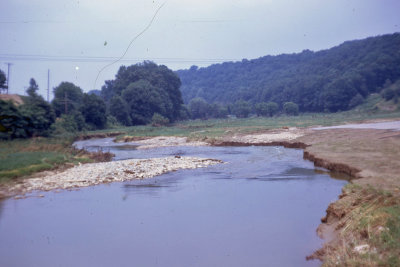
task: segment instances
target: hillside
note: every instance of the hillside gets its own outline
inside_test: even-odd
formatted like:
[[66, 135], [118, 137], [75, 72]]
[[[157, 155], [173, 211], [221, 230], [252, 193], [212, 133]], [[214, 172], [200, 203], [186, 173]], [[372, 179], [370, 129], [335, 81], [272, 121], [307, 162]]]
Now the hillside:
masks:
[[273, 101], [282, 106], [284, 102], [294, 102], [298, 104], [301, 111], [319, 112], [324, 111], [334, 112], [349, 109], [362, 103], [369, 94], [378, 92], [400, 79], [400, 33], [367, 38], [362, 40], [348, 41], [331, 49], [315, 52], [308, 50], [295, 54], [284, 54], [276, 56], [266, 56], [250, 60], [245, 59], [240, 62], [227, 62], [203, 68], [193, 66], [187, 70], [180, 70], [176, 71], [182, 82], [181, 91], [185, 103], [196, 97], [204, 98], [207, 102], [212, 103], [228, 104], [240, 100], [248, 101], [253, 104], [261, 102]]

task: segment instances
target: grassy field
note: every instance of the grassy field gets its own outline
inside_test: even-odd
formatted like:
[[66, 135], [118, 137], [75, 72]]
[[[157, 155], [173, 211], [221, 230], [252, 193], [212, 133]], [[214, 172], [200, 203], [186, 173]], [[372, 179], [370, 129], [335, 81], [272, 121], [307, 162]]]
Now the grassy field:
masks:
[[28, 139], [6, 141], [0, 141], [0, 182], [5, 182], [13, 178], [29, 175], [40, 171], [58, 168], [58, 167], [67, 165], [76, 164], [79, 162], [83, 163], [96, 161], [100, 153], [95, 153], [91, 154], [86, 152], [74, 149], [71, 145], [74, 139], [72, 138], [34, 138]]
[[[201, 120], [179, 122], [167, 127], [140, 126], [116, 128], [100, 131], [104, 133], [111, 132], [119, 132], [125, 135], [142, 137], [161, 136], [185, 136], [192, 140], [202, 140], [223, 137], [233, 133], [240, 134], [247, 134], [285, 127], [298, 127], [323, 126], [328, 126], [342, 124], [352, 122], [363, 122], [368, 120], [389, 119], [396, 119], [400, 118], [400, 111], [394, 112], [375, 112], [351, 111], [331, 114], [318, 113], [302, 114], [298, 116], [282, 116], [269, 118], [263, 117], [257, 117], [241, 119], [223, 119]], [[89, 132], [86, 134], [98, 134], [99, 130], [95, 132]]]

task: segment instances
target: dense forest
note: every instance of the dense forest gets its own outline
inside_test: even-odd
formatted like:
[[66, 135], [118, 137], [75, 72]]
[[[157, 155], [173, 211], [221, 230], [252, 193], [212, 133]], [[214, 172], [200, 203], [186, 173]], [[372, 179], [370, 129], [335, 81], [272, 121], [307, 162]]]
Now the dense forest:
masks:
[[272, 105], [277, 104], [280, 110], [284, 109], [284, 103], [295, 103], [301, 112], [336, 112], [350, 109], [362, 103], [369, 94], [379, 92], [387, 95], [387, 99], [395, 97], [400, 93], [393, 84], [400, 84], [400, 33], [375, 37], [371, 37], [363, 40], [349, 41], [330, 49], [317, 52], [306, 50], [297, 54], [284, 54], [276, 56], [266, 56], [251, 60], [244, 59], [240, 62], [227, 62], [203, 68], [193, 66], [187, 70], [180, 70], [176, 72], [182, 81], [181, 91], [185, 103], [204, 101], [210, 103], [228, 106], [232, 104], [246, 103], [257, 112], [261, 111], [270, 115]]

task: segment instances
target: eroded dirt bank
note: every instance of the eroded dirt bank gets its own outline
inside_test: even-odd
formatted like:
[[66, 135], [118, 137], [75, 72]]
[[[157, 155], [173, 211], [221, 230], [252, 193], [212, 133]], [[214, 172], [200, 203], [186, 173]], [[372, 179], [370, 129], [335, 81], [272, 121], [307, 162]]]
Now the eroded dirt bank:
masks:
[[[344, 173], [352, 177], [351, 183], [346, 186], [336, 202], [330, 204], [326, 211], [326, 215], [321, 218], [321, 224], [316, 232], [326, 241], [323, 248], [306, 258], [311, 259], [319, 259], [323, 261], [323, 266], [358, 266], [375, 266], [379, 265], [387, 266], [394, 262], [395, 264], [400, 263], [399, 249], [388, 246], [387, 243], [400, 244], [400, 235], [396, 236], [387, 225], [392, 222], [393, 215], [389, 215], [391, 210], [400, 210], [400, 132], [391, 130], [359, 129], [333, 129], [317, 130], [292, 128], [249, 136], [239, 136], [226, 138], [214, 143], [214, 145], [280, 145], [291, 148], [304, 148], [304, 158], [314, 162], [315, 166], [323, 167], [332, 171]], [[288, 140], [287, 136], [297, 136]], [[389, 235], [391, 241], [386, 241]]]
[[365, 129], [328, 129], [319, 131], [314, 131], [296, 139], [309, 145], [304, 152], [304, 157], [313, 161], [315, 165], [324, 167], [331, 170], [344, 172], [354, 178], [349, 185], [344, 188], [342, 193], [337, 201], [329, 205], [318, 229], [317, 233], [327, 241], [322, 248], [308, 258], [317, 258], [323, 261], [323, 266], [389, 266], [393, 263], [400, 264], [399, 248], [391, 247], [390, 242], [399, 243], [400, 236], [395, 234], [387, 226], [394, 219], [396, 223], [400, 222], [398, 216], [389, 213], [399, 209], [400, 185], [400, 132], [389, 130]]

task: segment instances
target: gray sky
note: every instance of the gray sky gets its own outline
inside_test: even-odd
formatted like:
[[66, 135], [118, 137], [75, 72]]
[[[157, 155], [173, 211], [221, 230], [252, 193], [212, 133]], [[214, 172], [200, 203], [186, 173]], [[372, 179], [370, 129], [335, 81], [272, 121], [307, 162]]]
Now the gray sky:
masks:
[[[236, 61], [245, 58], [251, 59], [266, 55], [300, 52], [304, 49], [318, 50], [330, 48], [346, 41], [389, 33], [400, 32], [400, 0], [228, 0], [167, 0], [149, 29], [134, 42], [124, 58], [125, 61], [114, 64], [101, 73], [96, 84], [96, 89], [100, 89], [105, 80], [113, 79], [120, 65], [129, 65], [145, 60], [152, 60], [158, 64], [164, 64], [173, 70], [190, 67], [192, 65], [204, 66], [225, 61]], [[10, 93], [23, 94], [32, 76], [39, 84], [41, 94], [45, 96], [47, 87], [47, 72], [50, 68], [50, 91], [62, 81], [72, 82], [86, 91], [93, 89], [98, 71], [113, 59], [121, 56], [127, 48], [132, 39], [146, 27], [158, 9], [165, 1], [153, 0], [1, 0], [0, 5], [0, 68], [7, 73], [7, 62], [12, 62], [10, 77]]]

